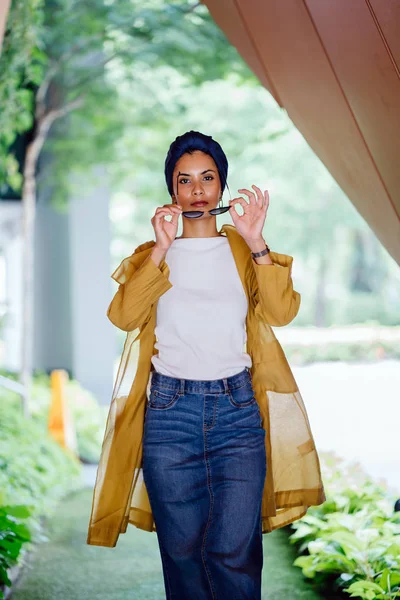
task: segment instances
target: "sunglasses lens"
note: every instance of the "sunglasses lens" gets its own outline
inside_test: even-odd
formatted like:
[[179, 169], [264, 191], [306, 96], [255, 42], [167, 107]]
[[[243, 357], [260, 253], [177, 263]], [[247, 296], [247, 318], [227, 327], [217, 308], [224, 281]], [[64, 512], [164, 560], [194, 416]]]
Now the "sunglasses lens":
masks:
[[230, 206], [225, 206], [227, 207], [219, 207], [215, 209], [209, 210], [210, 214], [214, 215], [221, 214], [228, 211], [230, 208]]
[[203, 211], [184, 211], [183, 210], [182, 215], [189, 218], [195, 218], [200, 217], [203, 213]]

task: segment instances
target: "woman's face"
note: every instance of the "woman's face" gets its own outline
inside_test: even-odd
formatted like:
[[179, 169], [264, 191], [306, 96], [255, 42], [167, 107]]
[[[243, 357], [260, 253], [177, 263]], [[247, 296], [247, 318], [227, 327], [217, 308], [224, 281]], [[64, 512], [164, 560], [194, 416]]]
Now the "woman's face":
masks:
[[[173, 173], [173, 184], [174, 194], [171, 198], [182, 206], [183, 211], [198, 210], [208, 211], [217, 207], [221, 196], [221, 187], [218, 170], [214, 161], [211, 156], [201, 151], [196, 151], [192, 154], [186, 153], [177, 161]], [[208, 202], [203, 206], [197, 206], [192, 204], [197, 201], [201, 201]]]

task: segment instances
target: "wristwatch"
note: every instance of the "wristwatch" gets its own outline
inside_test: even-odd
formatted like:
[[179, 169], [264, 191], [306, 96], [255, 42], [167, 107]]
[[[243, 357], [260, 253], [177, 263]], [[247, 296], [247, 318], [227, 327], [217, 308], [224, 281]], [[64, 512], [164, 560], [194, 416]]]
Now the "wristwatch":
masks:
[[263, 251], [257, 252], [255, 253], [251, 252], [252, 257], [255, 258], [263, 256], [269, 253], [270, 251], [270, 249], [266, 243], [266, 247]]

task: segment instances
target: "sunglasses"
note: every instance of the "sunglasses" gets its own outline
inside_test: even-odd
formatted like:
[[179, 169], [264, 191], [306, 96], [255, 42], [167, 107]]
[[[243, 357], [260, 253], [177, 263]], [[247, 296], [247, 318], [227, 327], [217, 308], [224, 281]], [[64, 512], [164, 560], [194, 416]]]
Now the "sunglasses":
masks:
[[[208, 211], [195, 210], [191, 211], [182, 211], [181, 215], [187, 218], [196, 218], [200, 217], [206, 212], [210, 213], [212, 215], [218, 215], [226, 212], [232, 207], [230, 206], [222, 206], [215, 208]], [[177, 178], [177, 196], [178, 194], [178, 178], [179, 180], [180, 173], [178, 173]], [[230, 193], [229, 186], [228, 188], [228, 189]]]

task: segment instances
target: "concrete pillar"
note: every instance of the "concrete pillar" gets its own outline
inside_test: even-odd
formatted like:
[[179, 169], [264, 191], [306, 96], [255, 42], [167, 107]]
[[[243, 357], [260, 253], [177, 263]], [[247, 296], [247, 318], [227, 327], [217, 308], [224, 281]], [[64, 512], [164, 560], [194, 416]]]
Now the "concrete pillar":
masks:
[[64, 368], [85, 387], [95, 394], [100, 403], [106, 404], [110, 402], [113, 383], [113, 366], [116, 355], [116, 337], [114, 329], [106, 316], [106, 311], [112, 295], [110, 249], [109, 196], [105, 174], [98, 168], [98, 187], [87, 194], [70, 199], [67, 213], [61, 214], [50, 205], [50, 189], [39, 198], [37, 206], [36, 235], [35, 294], [35, 333], [34, 368], [49, 371], [55, 368]]
[[109, 191], [105, 174], [100, 167], [96, 167], [96, 179], [99, 183], [89, 197], [78, 197], [71, 199], [69, 216], [70, 222], [69, 235], [70, 249], [69, 258], [70, 262], [71, 308], [73, 335], [72, 369], [75, 376], [86, 387], [96, 394], [99, 401], [106, 404], [110, 403], [113, 380], [113, 367], [116, 356], [116, 331], [106, 315], [107, 308], [115, 291], [111, 277], [111, 265], [110, 254], [111, 232], [109, 213]]

